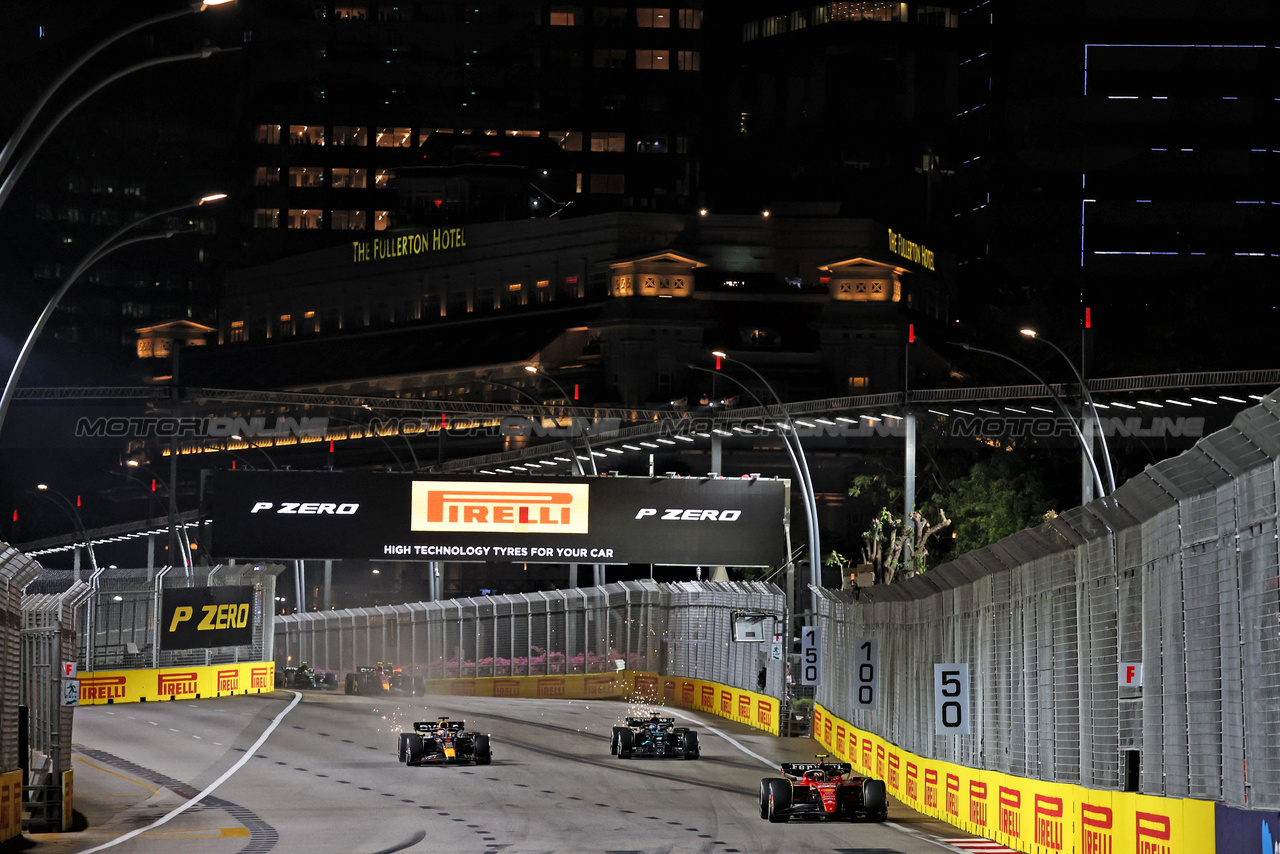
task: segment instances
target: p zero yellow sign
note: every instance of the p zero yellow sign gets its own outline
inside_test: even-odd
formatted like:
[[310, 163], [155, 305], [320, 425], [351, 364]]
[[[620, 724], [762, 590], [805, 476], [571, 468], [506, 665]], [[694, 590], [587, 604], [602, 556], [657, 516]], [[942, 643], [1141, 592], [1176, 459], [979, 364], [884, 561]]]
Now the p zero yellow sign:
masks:
[[415, 481], [412, 485], [411, 531], [433, 532], [520, 533], [538, 532], [557, 533], [588, 533], [588, 483], [566, 484], [516, 482], [470, 483], [431, 481]]
[[228, 586], [230, 587], [176, 588], [163, 590], [160, 631], [160, 648], [165, 649], [184, 649], [250, 645], [253, 639], [253, 620], [255, 589], [251, 586]]

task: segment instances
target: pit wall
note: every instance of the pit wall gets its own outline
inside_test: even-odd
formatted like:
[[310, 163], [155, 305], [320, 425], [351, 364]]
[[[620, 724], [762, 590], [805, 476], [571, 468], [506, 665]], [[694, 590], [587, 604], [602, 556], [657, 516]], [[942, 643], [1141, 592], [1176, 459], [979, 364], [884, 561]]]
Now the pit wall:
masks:
[[1272, 838], [1280, 842], [1280, 813], [1234, 809], [1208, 801], [1158, 797], [1033, 780], [920, 757], [853, 726], [820, 705], [814, 705], [814, 737], [827, 751], [852, 765], [856, 773], [884, 780], [889, 793], [915, 810], [1023, 853], [1038, 854], [1241, 854], [1272, 851]]
[[272, 662], [243, 662], [222, 665], [133, 670], [83, 672], [76, 676], [79, 683], [79, 705], [86, 705], [213, 698], [274, 691], [275, 667]]
[[539, 699], [617, 699], [653, 706], [677, 707], [714, 714], [777, 735], [779, 731], [779, 710], [776, 698], [704, 680], [664, 676], [652, 672], [626, 670], [605, 674], [575, 674], [540, 676], [428, 679], [424, 686], [428, 694], [455, 696], [501, 697]]

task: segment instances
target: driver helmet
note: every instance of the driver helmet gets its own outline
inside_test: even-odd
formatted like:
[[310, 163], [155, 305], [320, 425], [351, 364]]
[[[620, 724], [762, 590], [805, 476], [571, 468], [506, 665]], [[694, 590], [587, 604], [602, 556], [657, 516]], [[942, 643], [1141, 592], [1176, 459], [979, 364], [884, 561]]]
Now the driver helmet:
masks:
[[827, 782], [827, 772], [823, 769], [814, 769], [807, 772], [805, 776], [810, 780], [817, 782]]

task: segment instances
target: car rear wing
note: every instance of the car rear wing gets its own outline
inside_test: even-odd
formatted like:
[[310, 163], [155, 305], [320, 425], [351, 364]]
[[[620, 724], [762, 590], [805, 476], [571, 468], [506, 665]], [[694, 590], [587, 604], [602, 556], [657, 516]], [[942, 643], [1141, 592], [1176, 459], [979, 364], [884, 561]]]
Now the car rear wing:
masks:
[[852, 773], [852, 767], [850, 763], [840, 762], [823, 762], [821, 763], [782, 763], [780, 767], [783, 774], [790, 776], [801, 776], [808, 771], [821, 769], [844, 776]]
[[444, 729], [454, 733], [461, 732], [464, 728], [464, 721], [437, 721], [424, 721], [414, 722], [413, 727], [413, 731], [421, 733], [429, 733], [434, 732], [439, 729]]
[[676, 719], [672, 718], [640, 717], [626, 717], [627, 726], [646, 725], [652, 723], [657, 723], [665, 725], [674, 725]]

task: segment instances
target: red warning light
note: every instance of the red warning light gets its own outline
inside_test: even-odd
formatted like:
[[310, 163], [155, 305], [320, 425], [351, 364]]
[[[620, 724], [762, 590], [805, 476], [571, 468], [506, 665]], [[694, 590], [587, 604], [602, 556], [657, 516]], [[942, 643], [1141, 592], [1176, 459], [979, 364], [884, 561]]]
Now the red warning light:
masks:
[[1085, 309], [1085, 328], [1087, 329], [1091, 328], [1091, 308], [1086, 306]]
[[915, 343], [914, 323], [910, 323], [908, 329], [908, 343]]

